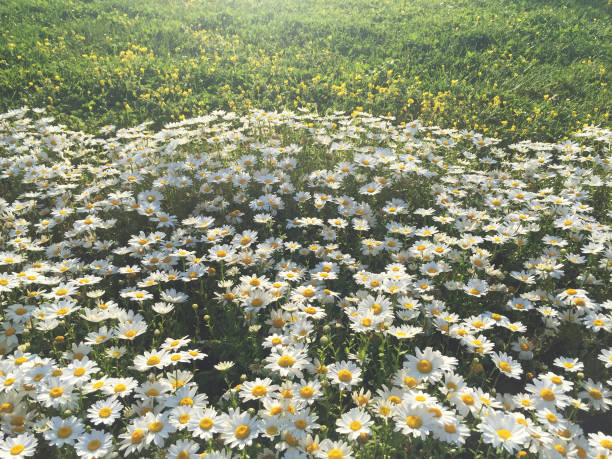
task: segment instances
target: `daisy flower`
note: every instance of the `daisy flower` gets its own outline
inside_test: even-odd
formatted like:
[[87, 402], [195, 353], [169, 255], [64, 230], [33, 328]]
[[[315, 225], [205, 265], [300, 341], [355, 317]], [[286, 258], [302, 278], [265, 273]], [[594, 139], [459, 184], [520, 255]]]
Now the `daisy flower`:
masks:
[[536, 379], [533, 384], [526, 385], [525, 389], [534, 395], [536, 402], [536, 409], [544, 408], [548, 408], [551, 410], [562, 409], [569, 404], [569, 398], [556, 384], [551, 381], [546, 380], [544, 381]]
[[126, 397], [138, 386], [138, 382], [133, 378], [127, 377], [129, 378], [109, 378], [106, 383], [102, 386], [102, 390], [105, 394], [110, 395], [115, 395], [119, 397]]
[[433, 432], [435, 437], [447, 443], [452, 443], [456, 445], [463, 445], [470, 434], [470, 430], [467, 426], [460, 422], [460, 419], [454, 418], [453, 419], [445, 422], [440, 422], [435, 425]]
[[417, 347], [415, 350], [415, 355], [409, 355], [406, 359], [403, 366], [408, 372], [412, 376], [420, 381], [429, 382], [437, 381], [443, 376], [444, 372], [453, 370], [456, 364], [456, 359], [452, 359], [447, 361], [439, 351], [434, 351], [432, 347], [428, 347], [422, 351]]
[[317, 429], [321, 426], [316, 422], [318, 418], [315, 413], [311, 413], [309, 407], [289, 414], [285, 428], [298, 441], [307, 437], [305, 436], [314, 429]]
[[361, 382], [361, 370], [358, 366], [351, 362], [341, 361], [330, 365], [326, 368], [328, 369], [327, 375], [331, 382], [340, 386], [340, 389], [350, 389], [352, 386]]
[[124, 454], [129, 455], [135, 452], [139, 452], [148, 445], [145, 439], [148, 427], [142, 418], [137, 418], [132, 424], [128, 425], [125, 432], [120, 434], [119, 437], [121, 441], [119, 448], [121, 450], [125, 450]]
[[278, 386], [272, 384], [272, 380], [269, 378], [262, 379], [258, 378], [254, 381], [249, 381], [242, 384], [239, 393], [240, 398], [244, 401], [257, 400], [267, 396], [272, 396], [273, 393], [278, 390]]
[[45, 440], [51, 445], [59, 448], [65, 445], [74, 445], [74, 444], [84, 431], [84, 425], [75, 416], [71, 416], [65, 419], [55, 416], [48, 421], [47, 425], [48, 429], [44, 433]]
[[246, 412], [241, 413], [239, 408], [235, 409], [231, 408], [222, 425], [221, 437], [227, 446], [231, 448], [237, 448], [241, 450], [251, 445], [253, 441], [260, 433], [260, 421], [252, 417]]
[[123, 406], [115, 397], [111, 397], [105, 400], [100, 400], [91, 405], [88, 409], [87, 414], [88, 419], [94, 424], [98, 425], [101, 424], [109, 426], [113, 424], [117, 418], [121, 417], [121, 411]]
[[[200, 447], [196, 442], [189, 440], [178, 440], [177, 442], [171, 445], [168, 449], [166, 453], [166, 459], [196, 459], [201, 456], [197, 453]], [[210, 455], [206, 454], [206, 458]]]
[[602, 349], [601, 353], [598, 355], [598, 359], [602, 362], [603, 362], [606, 368], [612, 368], [612, 348], [607, 348], [609, 349]]
[[282, 349], [274, 348], [272, 351], [271, 355], [266, 358], [267, 365], [264, 367], [278, 374], [282, 377], [292, 377], [296, 376], [300, 378], [303, 377], [303, 370], [310, 368], [311, 365], [307, 357], [306, 347], [300, 345], [295, 346]]
[[487, 282], [482, 280], [476, 279], [471, 279], [467, 284], [463, 286], [463, 291], [471, 296], [479, 297], [484, 296], [488, 292], [489, 286]]
[[295, 387], [296, 391], [300, 398], [308, 404], [312, 404], [319, 398], [322, 396], [321, 387], [322, 389], [321, 383], [317, 380], [306, 381], [301, 379], [299, 383], [296, 383]]
[[612, 435], [607, 435], [601, 431], [596, 433], [589, 433], [588, 438], [588, 442], [590, 447], [592, 448], [591, 453], [592, 457], [597, 457], [598, 454], [600, 454], [604, 457], [609, 454], [610, 451], [612, 451]]
[[36, 399], [46, 407], [50, 407], [57, 408], [70, 405], [76, 401], [73, 396], [73, 387], [69, 379], [57, 377], [51, 377], [37, 394]]
[[601, 384], [596, 383], [590, 378], [585, 384], [583, 381], [583, 387], [585, 390], [579, 393], [578, 397], [586, 400], [591, 407], [596, 410], [607, 411], [612, 403], [612, 391], [608, 390]]
[[145, 443], [148, 444], [153, 443], [158, 447], [163, 447], [166, 438], [177, 429], [168, 421], [169, 412], [155, 414], [151, 412], [147, 412], [145, 416], [142, 419], [143, 423], [148, 426], [145, 435]]
[[150, 351], [152, 352], [145, 351], [143, 355], [137, 355], [134, 359], [134, 364], [133, 368], [139, 371], [148, 371], [153, 368], [161, 369], [169, 364], [169, 360], [168, 353], [164, 350], [160, 351]]
[[393, 417], [395, 421], [395, 425], [394, 430], [402, 433], [405, 435], [411, 435], [416, 438], [424, 439], [436, 426], [436, 422], [433, 415], [425, 405], [412, 405], [403, 403], [397, 406], [394, 412]]
[[87, 459], [93, 459], [105, 456], [114, 451], [112, 434], [99, 430], [92, 430], [81, 435], [75, 446], [75, 449], [78, 456]]
[[213, 435], [222, 431], [223, 429], [223, 418], [212, 408], [204, 408], [206, 409], [201, 409], [197, 416], [192, 416], [189, 421], [187, 427], [193, 436], [200, 438], [206, 441], [212, 439]]
[[491, 444], [496, 448], [502, 447], [510, 454], [523, 447], [529, 438], [529, 433], [524, 426], [516, 422], [512, 415], [496, 414], [483, 419], [483, 421], [478, 425], [478, 429], [482, 432], [482, 438], [484, 442]]
[[502, 352], [500, 353], [493, 352], [491, 355], [493, 361], [498, 370], [506, 376], [515, 379], [519, 379], [523, 371], [521, 365], [513, 359], [507, 354]]
[[584, 370], [584, 363], [580, 362], [578, 358], [573, 359], [568, 357], [559, 357], [554, 360], [554, 365], [559, 367], [569, 372], [578, 372]]
[[316, 457], [322, 459], [352, 459], [354, 458], [352, 450], [350, 446], [346, 442], [340, 441], [333, 441], [329, 439], [325, 439], [318, 445], [318, 449], [314, 451]]
[[355, 440], [359, 437], [366, 437], [372, 433], [370, 428], [373, 424], [370, 415], [365, 411], [359, 408], [354, 408], [341, 416], [341, 418], [336, 420], [337, 432], [348, 436], [349, 440]]
[[36, 449], [38, 442], [35, 436], [28, 432], [17, 435], [16, 437], [8, 437], [0, 442], [0, 456], [2, 457], [18, 459], [32, 456], [36, 453]]

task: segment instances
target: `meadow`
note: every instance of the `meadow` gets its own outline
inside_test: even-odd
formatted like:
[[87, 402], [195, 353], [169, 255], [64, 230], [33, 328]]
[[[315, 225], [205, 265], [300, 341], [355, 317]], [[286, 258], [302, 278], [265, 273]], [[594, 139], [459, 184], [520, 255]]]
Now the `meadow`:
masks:
[[76, 457], [357, 459], [414, 457], [437, 458], [604, 458], [612, 455], [612, 207], [612, 131], [609, 126], [610, 3], [579, 1], [360, 1], [332, 2], [212, 1], [10, 0], [0, 4], [3, 38], [0, 42], [0, 457]]
[[1, 29], [0, 52], [0, 111], [27, 105], [34, 107], [47, 106], [50, 113], [72, 128], [91, 132], [106, 123], [127, 127], [150, 119], [160, 125], [222, 109], [231, 111], [255, 108], [267, 110], [292, 109], [303, 106], [320, 112], [364, 110], [379, 115], [392, 115], [405, 122], [415, 119], [442, 126], [473, 130], [517, 141], [527, 138], [549, 141], [558, 139], [584, 124], [606, 124], [610, 112], [609, 67], [612, 57], [611, 2], [570, 0], [565, 1], [523, 0], [380, 1], [350, 0], [340, 2], [248, 0], [215, 1], [177, 0], [154, 2], [147, 0], [119, 1], [7, 0], [0, 4]]

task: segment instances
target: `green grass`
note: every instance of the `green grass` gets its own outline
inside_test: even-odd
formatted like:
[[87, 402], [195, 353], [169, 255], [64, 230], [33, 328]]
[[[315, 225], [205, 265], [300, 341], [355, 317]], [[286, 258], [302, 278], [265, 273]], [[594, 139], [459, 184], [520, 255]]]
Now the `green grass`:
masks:
[[608, 84], [612, 49], [611, 4], [605, 0], [519, 1], [487, 0], [408, 1], [248, 0], [133, 0], [129, 2], [114, 0], [6, 0], [0, 4], [0, 111], [22, 106], [49, 106], [51, 112], [70, 127], [90, 130], [105, 124], [129, 125], [150, 119], [160, 123], [201, 114], [217, 108], [242, 109], [253, 107], [277, 110], [309, 105], [323, 113], [330, 110], [352, 111], [359, 107], [377, 114], [392, 114], [400, 120], [420, 119], [449, 127], [475, 129], [510, 140], [528, 137], [540, 140], [560, 138], [584, 123], [606, 124], [610, 107]]

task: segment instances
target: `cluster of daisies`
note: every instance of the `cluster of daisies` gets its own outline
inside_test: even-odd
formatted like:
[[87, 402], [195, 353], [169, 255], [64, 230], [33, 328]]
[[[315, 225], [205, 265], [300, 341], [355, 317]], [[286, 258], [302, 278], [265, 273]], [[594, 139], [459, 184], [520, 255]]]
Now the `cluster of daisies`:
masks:
[[582, 421], [609, 411], [612, 404], [612, 300], [610, 293], [612, 263], [610, 130], [590, 125], [561, 143], [523, 142], [502, 147], [500, 141], [474, 132], [439, 128], [358, 113], [351, 115], [253, 111], [242, 116], [222, 111], [168, 125], [156, 133], [145, 124], [125, 130], [106, 125], [97, 136], [65, 129], [39, 109], [22, 108], [0, 115], [0, 457], [20, 458], [45, 454], [99, 458], [117, 456], [185, 458], [206, 457], [318, 458], [391, 457], [423, 449], [450, 454], [472, 452], [563, 458], [612, 456], [612, 435], [603, 422], [588, 431]]

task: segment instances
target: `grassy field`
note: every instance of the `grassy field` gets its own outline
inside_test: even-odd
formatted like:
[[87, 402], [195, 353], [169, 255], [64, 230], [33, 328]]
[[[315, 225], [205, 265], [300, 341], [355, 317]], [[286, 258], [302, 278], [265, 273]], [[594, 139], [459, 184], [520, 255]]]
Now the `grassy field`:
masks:
[[486, 134], [512, 140], [527, 138], [550, 140], [560, 138], [585, 123], [606, 124], [610, 109], [608, 86], [612, 46], [612, 30], [609, 20], [612, 7], [606, 0], [523, 1], [481, 0], [348, 1], [334, 2], [318, 0], [284, 1], [258, 0], [178, 1], [112, 1], [6, 0], [0, 4], [1, 29], [0, 52], [0, 111], [24, 105], [45, 106], [69, 127], [90, 130], [109, 123], [126, 126], [149, 119], [159, 123], [200, 115], [216, 108], [234, 110], [255, 107], [270, 110], [306, 106], [324, 113], [334, 110], [350, 112], [359, 107], [378, 115], [393, 114], [399, 121], [417, 119], [447, 127], [475, 129]]
[[330, 0], [2, 0], [0, 8], [0, 458], [136, 457], [190, 459], [393, 459], [406, 457], [478, 459], [507, 458], [603, 458], [612, 453], [612, 136], [608, 85], [612, 48], [611, 1], [545, 0], [400, 1]]

